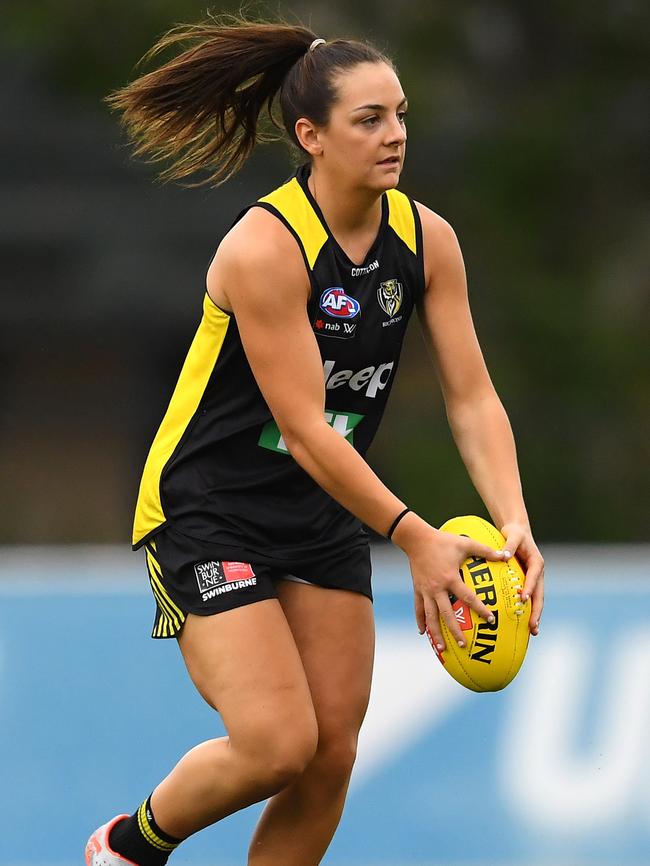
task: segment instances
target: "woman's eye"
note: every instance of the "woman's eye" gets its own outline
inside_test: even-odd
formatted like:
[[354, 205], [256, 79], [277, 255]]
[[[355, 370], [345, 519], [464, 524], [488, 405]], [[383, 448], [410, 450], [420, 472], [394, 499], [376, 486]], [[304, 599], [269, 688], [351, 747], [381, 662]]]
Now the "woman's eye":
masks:
[[362, 121], [363, 124], [371, 126], [378, 122], [379, 118], [377, 116], [374, 116], [367, 118]]
[[403, 123], [405, 122], [407, 115], [408, 111], [402, 111], [397, 113], [397, 115], [400, 122]]

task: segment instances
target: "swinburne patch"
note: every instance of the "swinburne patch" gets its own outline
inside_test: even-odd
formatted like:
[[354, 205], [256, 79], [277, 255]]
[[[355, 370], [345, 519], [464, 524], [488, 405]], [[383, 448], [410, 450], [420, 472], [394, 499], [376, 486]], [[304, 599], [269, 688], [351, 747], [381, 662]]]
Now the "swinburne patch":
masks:
[[213, 560], [195, 564], [194, 568], [199, 591], [203, 601], [234, 591], [249, 587], [256, 586], [257, 581], [250, 563], [227, 561], [217, 561]]
[[252, 567], [249, 563], [230, 561], [223, 561], [222, 564], [226, 580], [233, 581], [254, 577], [254, 573]]

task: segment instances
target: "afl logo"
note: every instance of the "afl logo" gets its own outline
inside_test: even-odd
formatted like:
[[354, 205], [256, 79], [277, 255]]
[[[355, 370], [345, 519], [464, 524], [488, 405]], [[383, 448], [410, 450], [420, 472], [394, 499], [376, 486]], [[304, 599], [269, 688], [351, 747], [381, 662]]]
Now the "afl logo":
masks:
[[330, 287], [321, 294], [320, 307], [324, 312], [333, 317], [350, 319], [358, 315], [360, 311], [360, 305], [357, 300], [347, 295], [342, 287]]

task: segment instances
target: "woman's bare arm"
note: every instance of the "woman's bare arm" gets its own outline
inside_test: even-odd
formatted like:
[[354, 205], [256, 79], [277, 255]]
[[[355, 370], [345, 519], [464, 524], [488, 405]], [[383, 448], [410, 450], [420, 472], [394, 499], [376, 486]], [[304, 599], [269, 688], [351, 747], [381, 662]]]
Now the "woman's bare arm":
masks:
[[[308, 319], [306, 307], [310, 288], [302, 257], [292, 236], [273, 215], [255, 207], [233, 228], [222, 243], [208, 274], [208, 290], [214, 302], [234, 312], [247, 358], [257, 382], [294, 459], [333, 498], [377, 532], [385, 534], [404, 504], [386, 487], [348, 441], [324, 421], [325, 389], [321, 356]], [[439, 532], [412, 513], [399, 524], [393, 539], [408, 553], [412, 569], [426, 574], [431, 587], [415, 602], [420, 631], [428, 623], [437, 642], [444, 646], [436, 614], [439, 607], [456, 639], [464, 640], [450, 606], [447, 589], [468, 602], [484, 619], [491, 616], [489, 609], [460, 580], [457, 567], [469, 553], [499, 560], [502, 555], [481, 544]]]
[[452, 228], [440, 217], [422, 205], [418, 205], [423, 227], [427, 288], [419, 313], [426, 340], [434, 358], [444, 397], [450, 427], [459, 451], [474, 484], [496, 524], [506, 537], [506, 549], [519, 554], [528, 569], [523, 594], [525, 598], [532, 594], [531, 630], [536, 633], [543, 602], [543, 560], [532, 538], [520, 480], [514, 439], [508, 417], [490, 379], [476, 335], [470, 311], [464, 265], [458, 242]]

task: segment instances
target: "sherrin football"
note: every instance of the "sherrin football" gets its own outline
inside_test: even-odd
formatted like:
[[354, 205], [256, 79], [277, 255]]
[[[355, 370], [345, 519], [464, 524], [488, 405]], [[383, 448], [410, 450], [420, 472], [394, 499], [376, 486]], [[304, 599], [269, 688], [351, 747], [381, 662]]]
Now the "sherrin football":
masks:
[[[530, 600], [522, 604], [518, 590], [523, 589], [525, 577], [523, 570], [515, 557], [507, 561], [491, 562], [479, 557], [472, 557], [464, 562], [460, 571], [462, 579], [494, 613], [495, 621], [492, 625], [481, 618], [463, 602], [451, 596], [452, 606], [457, 620], [464, 634], [466, 645], [461, 649], [441, 618], [442, 632], [446, 646], [445, 651], [439, 652], [427, 631], [431, 643], [446, 671], [462, 685], [476, 692], [498, 691], [508, 685], [517, 674], [525, 658], [529, 638]], [[463, 516], [450, 519], [441, 527], [441, 531], [469, 537], [496, 550], [504, 549], [505, 539], [497, 529], [485, 520], [476, 516]]]

